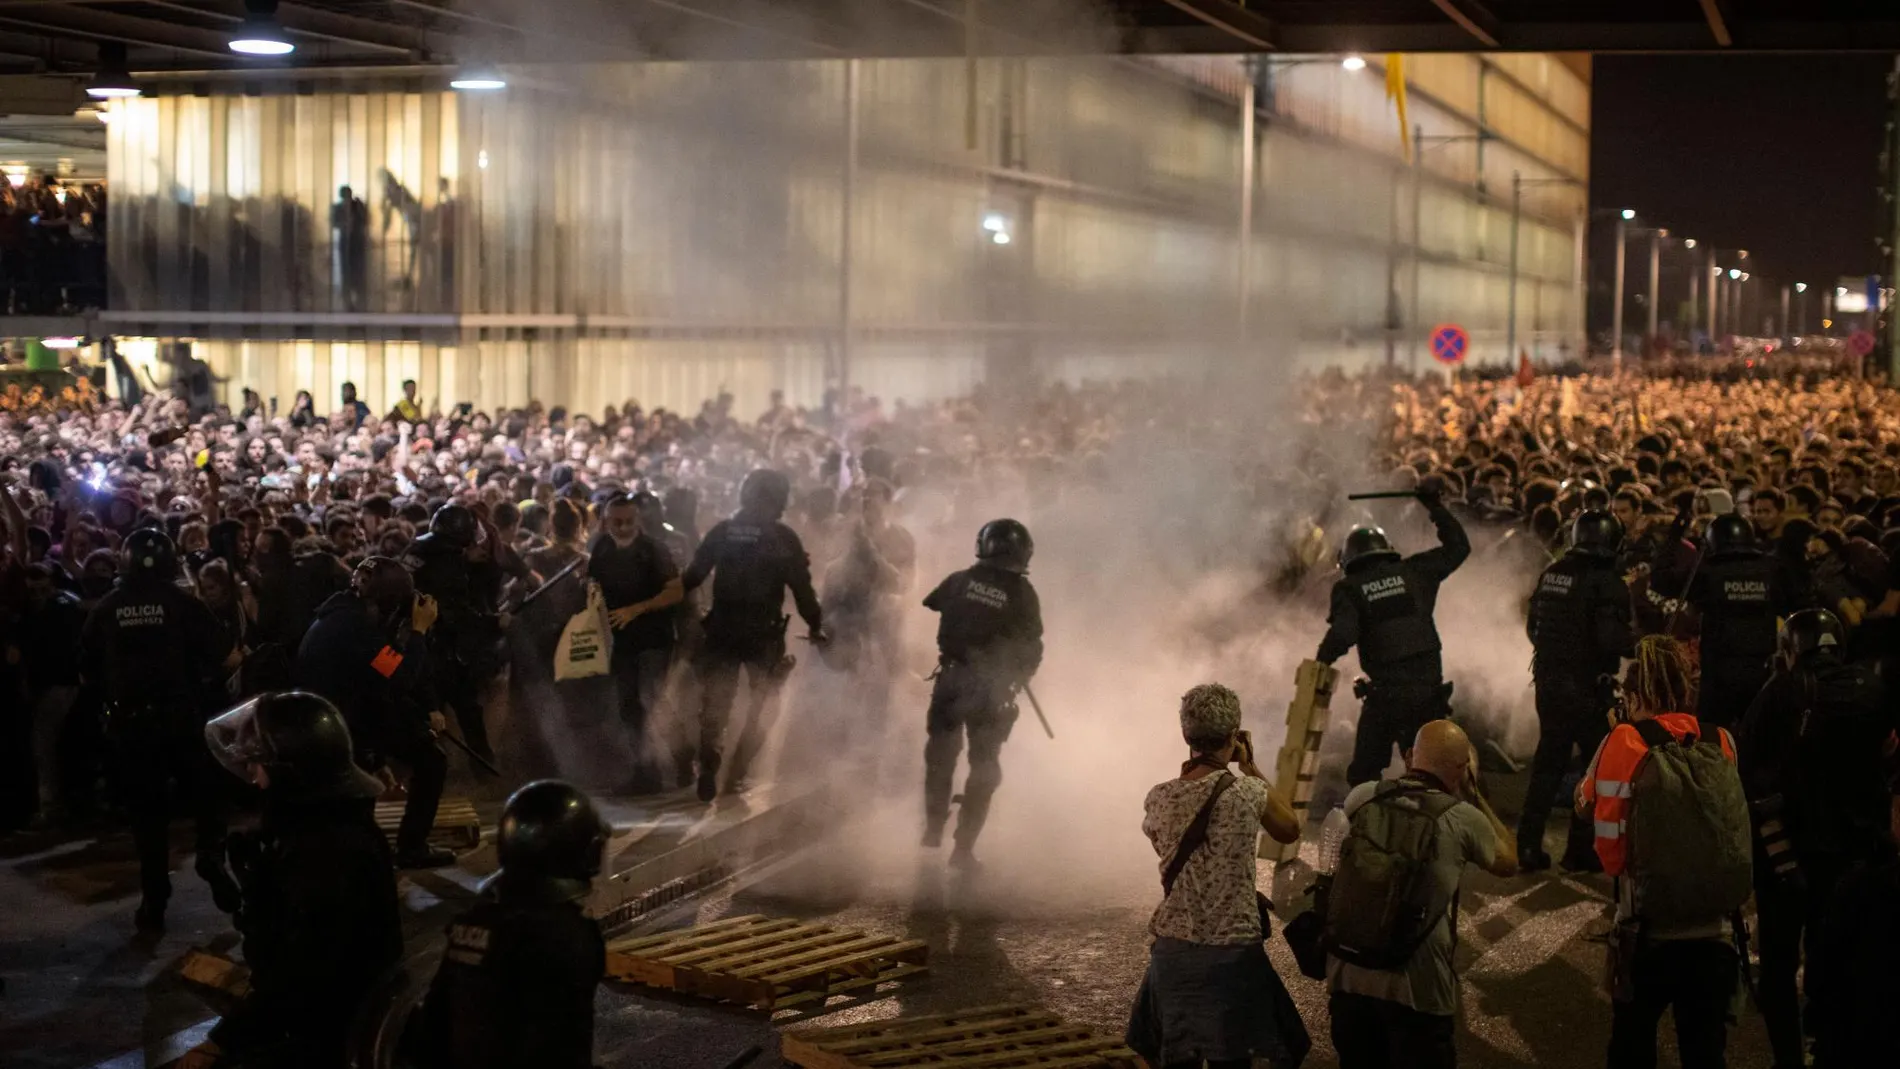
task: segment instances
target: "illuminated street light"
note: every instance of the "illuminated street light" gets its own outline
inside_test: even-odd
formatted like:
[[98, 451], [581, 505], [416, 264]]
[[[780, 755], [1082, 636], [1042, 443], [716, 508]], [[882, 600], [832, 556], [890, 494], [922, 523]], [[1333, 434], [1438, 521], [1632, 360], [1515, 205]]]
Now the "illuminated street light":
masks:
[[1636, 216], [1637, 212], [1633, 209], [1626, 208], [1621, 210], [1621, 217], [1625, 220], [1633, 220]]
[[1690, 238], [1685, 240], [1685, 247], [1692, 250], [1697, 247], [1697, 243], [1696, 239]]
[[1742, 272], [1738, 269], [1731, 268], [1728, 273], [1731, 280], [1740, 280], [1742, 277]]
[[1011, 239], [1009, 234], [1005, 231], [997, 231], [992, 233], [992, 240], [995, 245], [1006, 245], [1010, 243]]
[[1355, 72], [1363, 70], [1367, 65], [1366, 61], [1362, 56], [1354, 54], [1346, 56], [1341, 63], [1342, 68], [1349, 72]]
[[1796, 282], [1794, 285], [1794, 289], [1796, 293], [1805, 293], [1807, 287], [1804, 282]]

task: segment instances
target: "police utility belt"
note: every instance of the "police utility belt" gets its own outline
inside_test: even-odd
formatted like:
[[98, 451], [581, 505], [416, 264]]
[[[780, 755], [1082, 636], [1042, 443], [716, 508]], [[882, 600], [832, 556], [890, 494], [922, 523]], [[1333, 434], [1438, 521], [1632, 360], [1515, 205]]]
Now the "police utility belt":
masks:
[[[1361, 675], [1353, 681], [1353, 696], [1363, 702], [1372, 695], [1386, 696], [1407, 692], [1422, 692], [1427, 688], [1417, 688], [1401, 684], [1381, 684]], [[1448, 702], [1454, 691], [1454, 684], [1449, 681], [1438, 683], [1431, 692], [1436, 699]]]

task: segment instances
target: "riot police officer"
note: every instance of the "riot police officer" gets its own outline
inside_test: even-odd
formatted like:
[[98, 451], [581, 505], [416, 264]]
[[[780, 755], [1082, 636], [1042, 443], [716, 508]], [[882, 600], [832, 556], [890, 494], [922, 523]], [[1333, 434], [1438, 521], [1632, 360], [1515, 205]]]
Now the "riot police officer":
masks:
[[[1528, 632], [1534, 649], [1533, 671], [1540, 736], [1518, 829], [1520, 871], [1534, 872], [1549, 868], [1551, 860], [1541, 847], [1545, 827], [1575, 747], [1588, 759], [1606, 735], [1610, 692], [1598, 683], [1601, 677], [1615, 674], [1621, 658], [1631, 655], [1634, 641], [1630, 592], [1617, 567], [1623, 534], [1621, 523], [1609, 512], [1585, 509], [1573, 521], [1569, 551], [1545, 570], [1531, 599]], [[1592, 822], [1572, 813], [1563, 861], [1567, 869], [1597, 870]]]
[[434, 601], [417, 597], [411, 575], [393, 558], [371, 555], [354, 570], [350, 589], [332, 596], [320, 608], [297, 653], [294, 674], [298, 685], [334, 703], [349, 726], [360, 766], [379, 769], [387, 758], [399, 761], [410, 770], [406, 801], [396, 840], [396, 861], [400, 868], [436, 868], [454, 861], [454, 853], [428, 844], [446, 779], [448, 762], [431, 735], [447, 728], [438, 708], [426, 637], [434, 618]]
[[1854, 864], [1873, 859], [1882, 847], [1889, 824], [1889, 798], [1881, 759], [1895, 719], [1880, 678], [1871, 668], [1844, 660], [1844, 631], [1839, 620], [1826, 610], [1810, 609], [1791, 614], [1779, 634], [1774, 674], [1749, 708], [1738, 740], [1738, 760], [1756, 829], [1755, 878], [1761, 952], [1760, 1001], [1778, 1068], [1804, 1065], [1803, 1018], [1794, 983], [1805, 940], [1810, 977], [1817, 971], [1818, 931], [1838, 879]]
[[1707, 726], [1727, 727], [1737, 723], [1770, 676], [1770, 659], [1776, 648], [1776, 618], [1790, 609], [1788, 588], [1777, 565], [1757, 544], [1754, 530], [1746, 518], [1733, 513], [1715, 517], [1708, 527], [1703, 558], [1689, 582], [1686, 600], [1698, 610], [1701, 620], [1701, 667], [1696, 718]]
[[1462, 525], [1444, 505], [1435, 484], [1422, 485], [1417, 493], [1436, 529], [1440, 546], [1402, 559], [1382, 529], [1365, 525], [1349, 532], [1338, 559], [1343, 573], [1332, 588], [1329, 627], [1315, 658], [1330, 665], [1356, 644], [1361, 667], [1370, 679], [1359, 690], [1363, 702], [1347, 777], [1352, 785], [1377, 779], [1388, 763], [1393, 745], [1407, 747], [1423, 723], [1449, 715], [1449, 687], [1442, 679], [1441, 642], [1432, 617], [1439, 586], [1469, 557], [1470, 545]]
[[925, 757], [925, 848], [938, 848], [948, 818], [955, 765], [968, 733], [969, 761], [950, 861], [954, 867], [974, 866], [973, 845], [984, 825], [994, 793], [1001, 783], [1000, 751], [1017, 717], [1015, 695], [1036, 673], [1043, 655], [1043, 627], [1038, 596], [1026, 573], [1035, 547], [1027, 527], [1011, 518], [985, 523], [976, 538], [976, 564], [947, 576], [922, 602], [940, 615], [937, 639], [940, 659], [928, 711]]
[[215, 707], [219, 681], [237, 667], [239, 657], [208, 608], [177, 582], [179, 571], [175, 545], [162, 531], [143, 527], [126, 536], [124, 578], [91, 610], [81, 638], [81, 666], [87, 685], [99, 687], [106, 704], [108, 736], [128, 809], [139, 863], [142, 899], [134, 920], [141, 931], [161, 931], [170, 894], [168, 825], [172, 782], [189, 792], [196, 826], [196, 872], [210, 884], [216, 905], [227, 913], [238, 909], [238, 888], [222, 865], [226, 795], [200, 740], [207, 713]]
[[429, 531], [416, 539], [404, 563], [412, 570], [417, 591], [434, 599], [440, 618], [428, 635], [438, 697], [453, 708], [464, 741], [485, 760], [494, 760], [480, 705], [480, 691], [501, 667], [502, 622], [496, 606], [502, 576], [482, 541], [483, 527], [474, 513], [465, 506], [451, 503], [440, 506], [432, 516]]
[[682, 580], [687, 593], [713, 579], [712, 604], [703, 624], [704, 640], [696, 664], [702, 689], [697, 778], [698, 797], [709, 803], [716, 795], [723, 739], [742, 670], [747, 673], [749, 711], [734, 752], [727, 785], [735, 790], [742, 783], [764, 738], [769, 706], [794, 662], [786, 653], [783, 601], [788, 588], [814, 642], [824, 642], [822, 611], [811, 580], [809, 560], [795, 531], [780, 521], [789, 502], [790, 482], [782, 472], [762, 468], [749, 473], [741, 485], [739, 511], [707, 532]]
[[500, 870], [484, 883], [477, 904], [449, 925], [447, 949], [419, 1017], [421, 1064], [428, 1069], [503, 1069], [531, 1065], [559, 1069], [588, 1069], [592, 1064], [594, 993], [604, 974], [604, 943], [597, 924], [582, 912], [591, 881], [599, 873], [610, 830], [585, 794], [564, 782], [543, 779], [520, 788], [507, 802], [497, 830]]
[[208, 1069], [219, 1064], [315, 1067], [341, 1065], [350, 1024], [374, 982], [402, 956], [401, 921], [388, 846], [374, 819], [374, 802], [382, 785], [352, 762], [353, 743], [341, 712], [318, 695], [294, 691], [266, 694], [219, 716], [204, 727], [202, 743], [228, 771], [262, 790], [262, 818], [257, 832], [233, 836], [229, 852], [244, 893], [238, 920], [245, 960], [251, 971], [251, 994], [213, 1028], [207, 1041], [179, 1062], [180, 1069]]

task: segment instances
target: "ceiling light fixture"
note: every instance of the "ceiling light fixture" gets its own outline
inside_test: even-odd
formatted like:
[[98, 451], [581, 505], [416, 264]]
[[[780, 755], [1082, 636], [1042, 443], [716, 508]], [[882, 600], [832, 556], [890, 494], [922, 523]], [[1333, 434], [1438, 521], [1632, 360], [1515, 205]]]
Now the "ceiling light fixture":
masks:
[[86, 94], [95, 99], [108, 99], [141, 96], [141, 88], [132, 78], [127, 68], [127, 48], [123, 42], [104, 42], [99, 45], [99, 65], [94, 77], [85, 87]]
[[1349, 72], [1357, 72], [1365, 69], [1368, 63], [1362, 56], [1354, 54], [1346, 56], [1341, 62], [1342, 68]]
[[450, 88], [460, 91], [491, 91], [506, 88], [508, 82], [492, 69], [477, 69], [461, 72], [449, 81]]
[[229, 41], [227, 46], [231, 51], [251, 56], [281, 56], [293, 52], [296, 46], [289, 40], [277, 15], [277, 0], [245, 0], [246, 16]]

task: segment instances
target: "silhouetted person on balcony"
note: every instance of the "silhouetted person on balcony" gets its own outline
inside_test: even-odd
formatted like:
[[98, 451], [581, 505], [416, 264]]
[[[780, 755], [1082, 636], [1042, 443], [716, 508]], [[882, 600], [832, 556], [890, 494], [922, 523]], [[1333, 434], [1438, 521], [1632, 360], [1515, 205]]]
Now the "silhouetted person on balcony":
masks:
[[367, 234], [368, 228], [368, 212], [366, 203], [354, 194], [350, 185], [339, 186], [338, 198], [331, 211], [331, 225], [342, 298], [348, 311], [362, 310], [365, 295], [368, 264]]

